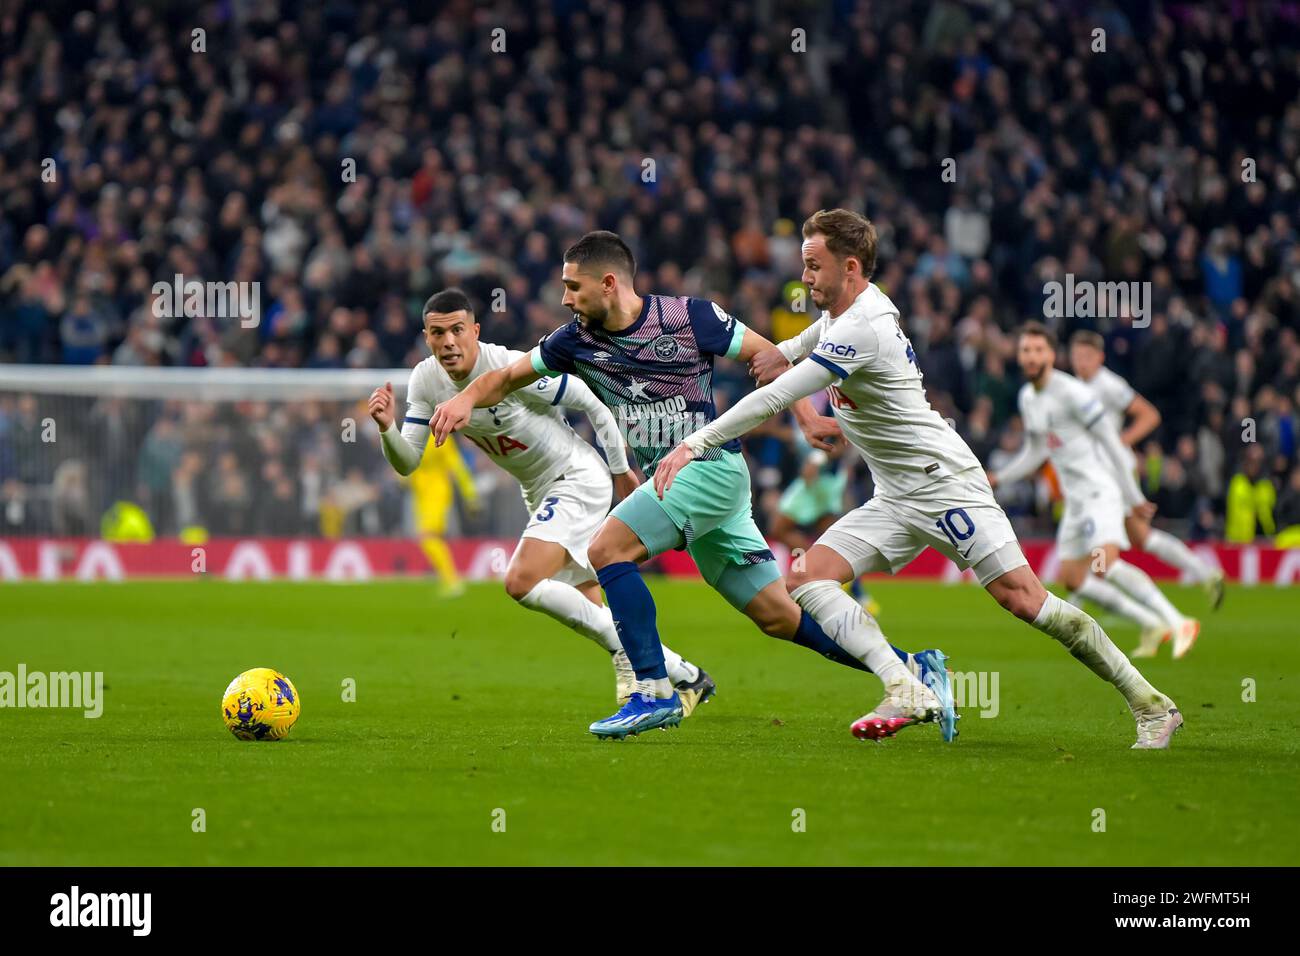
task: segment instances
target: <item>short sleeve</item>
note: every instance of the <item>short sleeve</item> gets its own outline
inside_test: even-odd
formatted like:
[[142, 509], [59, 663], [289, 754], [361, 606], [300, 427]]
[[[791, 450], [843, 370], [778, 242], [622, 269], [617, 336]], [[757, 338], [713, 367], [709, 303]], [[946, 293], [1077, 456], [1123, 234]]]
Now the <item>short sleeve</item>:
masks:
[[1077, 383], [1071, 383], [1076, 386], [1070, 391], [1069, 404], [1074, 414], [1084, 426], [1090, 428], [1106, 415], [1106, 408], [1101, 398], [1087, 387]]
[[528, 403], [538, 406], [556, 406], [560, 404], [569, 388], [570, 377], [567, 373], [549, 376], [545, 373], [540, 373], [544, 375], [536, 382], [520, 390], [516, 393]]
[[575, 342], [571, 327], [567, 326], [555, 330], [543, 338], [530, 354], [530, 361], [534, 371], [545, 377], [553, 377], [574, 371]]
[[734, 358], [740, 353], [746, 326], [715, 303], [708, 300], [691, 298], [688, 302], [688, 312], [696, 341], [702, 353]]
[[1123, 412], [1129, 408], [1137, 394], [1130, 384], [1122, 377], [1114, 373], [1108, 373], [1104, 380], [1104, 394], [1106, 404], [1113, 410]]
[[423, 370], [418, 366], [412, 370], [409, 378], [406, 398], [407, 405], [404, 423], [428, 426], [432, 417], [435, 403], [432, 394], [425, 381]]
[[809, 354], [809, 359], [816, 362], [843, 379], [864, 366], [875, 357], [879, 347], [876, 334], [869, 322], [856, 316], [846, 315], [826, 326], [816, 348]]

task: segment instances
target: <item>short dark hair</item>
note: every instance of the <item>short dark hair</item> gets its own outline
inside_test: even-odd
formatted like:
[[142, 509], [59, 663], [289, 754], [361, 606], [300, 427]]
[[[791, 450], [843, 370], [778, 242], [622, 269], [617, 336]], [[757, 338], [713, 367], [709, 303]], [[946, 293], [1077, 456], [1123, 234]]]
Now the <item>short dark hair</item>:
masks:
[[1035, 321], [1027, 321], [1019, 327], [1017, 334], [1017, 339], [1026, 336], [1042, 337], [1055, 352], [1058, 348], [1058, 341], [1056, 335], [1045, 324]]
[[1070, 337], [1070, 345], [1080, 344], [1089, 346], [1100, 352], [1105, 352], [1105, 341], [1102, 335], [1097, 332], [1089, 330], [1078, 330]]
[[878, 241], [876, 229], [867, 217], [850, 210], [839, 208], [830, 210], [822, 209], [807, 218], [802, 227], [802, 234], [805, 239], [818, 235], [824, 236], [827, 249], [840, 260], [850, 256], [858, 258], [862, 268], [863, 277], [869, 281], [875, 273]]
[[424, 305], [421, 315], [422, 319], [430, 313], [445, 314], [465, 310], [473, 320], [474, 311], [471, 301], [464, 291], [456, 287], [452, 287], [438, 292], [431, 296]]
[[565, 251], [563, 261], [585, 268], [594, 267], [621, 272], [631, 279], [636, 273], [636, 262], [631, 250], [625, 242], [614, 232], [598, 230], [586, 234]]

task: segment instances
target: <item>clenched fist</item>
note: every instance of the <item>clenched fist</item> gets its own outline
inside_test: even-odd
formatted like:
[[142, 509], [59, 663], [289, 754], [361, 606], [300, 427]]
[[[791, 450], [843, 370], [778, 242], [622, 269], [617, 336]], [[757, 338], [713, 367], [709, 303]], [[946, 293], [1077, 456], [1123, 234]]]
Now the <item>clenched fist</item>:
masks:
[[760, 387], [768, 384], [792, 366], [778, 348], [772, 347], [756, 353], [750, 360], [749, 365], [750, 373]]
[[394, 423], [396, 402], [391, 382], [386, 382], [383, 387], [375, 389], [369, 399], [368, 408], [369, 414], [379, 427], [381, 431], [385, 431]]

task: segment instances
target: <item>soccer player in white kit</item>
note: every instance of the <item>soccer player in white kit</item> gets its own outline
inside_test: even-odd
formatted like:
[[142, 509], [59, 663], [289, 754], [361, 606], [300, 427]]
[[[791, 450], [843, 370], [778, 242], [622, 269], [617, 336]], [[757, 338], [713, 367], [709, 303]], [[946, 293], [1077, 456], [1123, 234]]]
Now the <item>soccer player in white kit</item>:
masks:
[[1068, 373], [1055, 369], [1056, 338], [1044, 325], [1030, 322], [1023, 326], [1018, 337], [1018, 361], [1026, 381], [1017, 396], [1026, 439], [1020, 453], [989, 479], [995, 485], [1030, 476], [1050, 458], [1060, 482], [1066, 506], [1058, 529], [1057, 546], [1062, 581], [1067, 588], [1111, 611], [1136, 622], [1142, 630], [1135, 657], [1153, 656], [1156, 648], [1172, 636], [1175, 658], [1180, 658], [1192, 647], [1199, 633], [1200, 623], [1181, 614], [1144, 572], [1119, 557], [1130, 546], [1124, 527], [1125, 514], [1136, 513], [1148, 518], [1155, 508], [1142, 496], [1131, 466], [1132, 460], [1099, 396]]
[[[1136, 749], [1164, 749], [1183, 720], [1173, 701], [1149, 684], [1090, 616], [1048, 592], [1029, 567], [975, 455], [927, 402], [914, 352], [898, 323], [899, 310], [870, 280], [875, 267], [876, 237], [874, 226], [860, 214], [840, 209], [816, 212], [803, 225], [803, 279], [822, 315], [807, 331], [755, 357], [750, 364], [758, 380], [773, 380], [745, 397], [711, 424], [691, 435], [661, 463], [654, 476], [656, 490], [670, 487], [674, 475], [700, 452], [746, 432], [792, 402], [829, 386], [841, 429], [868, 462], [876, 488], [873, 498], [835, 523], [806, 554], [803, 567], [786, 578], [792, 595], [844, 649], [862, 658], [884, 683], [885, 697], [877, 708], [851, 725], [856, 737], [880, 740], [909, 725], [935, 719], [932, 699], [892, 653], [878, 625], [839, 585], [869, 571], [897, 571], [927, 547], [935, 548], [964, 569], [968, 567], [1002, 607], [1061, 642], [1071, 654], [1122, 693], [1137, 723]], [[808, 357], [789, 369], [790, 360]]]
[[[541, 380], [508, 396], [497, 406], [475, 410], [463, 434], [519, 482], [530, 518], [505, 573], [505, 591], [523, 606], [547, 614], [603, 647], [612, 657], [620, 704], [631, 694], [635, 677], [608, 608], [603, 605], [596, 574], [587, 557], [588, 543], [612, 504], [611, 478], [621, 497], [630, 494], [640, 482], [628, 463], [621, 435], [612, 414], [578, 378], [565, 375]], [[525, 354], [481, 341], [469, 298], [459, 289], [448, 289], [431, 296], [423, 310], [424, 333], [432, 355], [413, 368], [408, 385], [406, 414], [400, 429], [395, 424], [395, 400], [390, 382], [372, 392], [368, 410], [380, 428], [383, 455], [400, 475], [409, 475], [419, 466], [430, 432], [429, 423], [436, 405], [452, 398], [484, 372], [508, 366]], [[684, 717], [711, 694], [714, 686], [707, 674], [664, 646], [667, 673], [682, 700]], [[564, 417], [563, 408], [582, 411], [590, 418], [609, 463], [574, 432]]]
[[[1124, 378], [1105, 366], [1105, 342], [1099, 333], [1081, 330], [1071, 337], [1069, 351], [1070, 364], [1075, 376], [1100, 399], [1129, 452], [1130, 471], [1138, 467], [1131, 450], [1161, 424], [1161, 415], [1154, 405], [1137, 393]], [[1184, 578], [1204, 586], [1214, 611], [1221, 606], [1225, 592], [1223, 572], [1202, 560], [1174, 535], [1153, 527], [1150, 518], [1135, 510], [1125, 516], [1125, 529], [1133, 547], [1147, 552], [1183, 573]], [[1126, 428], [1126, 416], [1132, 419]]]

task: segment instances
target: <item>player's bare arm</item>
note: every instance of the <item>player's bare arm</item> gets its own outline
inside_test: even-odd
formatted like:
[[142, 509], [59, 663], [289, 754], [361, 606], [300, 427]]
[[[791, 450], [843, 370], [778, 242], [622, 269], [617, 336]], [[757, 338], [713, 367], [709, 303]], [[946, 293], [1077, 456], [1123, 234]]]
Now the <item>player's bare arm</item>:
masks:
[[749, 361], [750, 374], [759, 386], [767, 385], [778, 376], [791, 368], [794, 362], [807, 356], [817, 346], [825, 322], [819, 318], [797, 335], [770, 348], [760, 350]]
[[749, 370], [751, 375], [760, 387], [768, 384], [780, 375], [792, 367], [792, 363], [785, 357], [777, 347], [773, 346], [757, 352], [749, 361]]
[[[810, 445], [824, 451], [833, 451], [832, 440], [842, 437], [839, 427], [833, 418], [819, 414], [808, 398], [804, 397], [790, 405], [790, 409]], [[774, 354], [789, 367], [789, 363], [774, 344], [751, 329], [746, 329], [737, 359], [749, 363], [753, 374], [753, 361], [760, 355]], [[781, 371], [777, 371], [769, 377], [773, 380]]]
[[1120, 438], [1124, 445], [1130, 448], [1134, 448], [1160, 425], [1162, 417], [1158, 409], [1148, 400], [1138, 394], [1124, 411], [1132, 420], [1121, 433]]
[[524, 356], [505, 368], [491, 371], [479, 376], [456, 397], [437, 406], [430, 424], [435, 440], [435, 445], [440, 447], [451, 433], [465, 427], [469, 422], [473, 409], [495, 406], [510, 394], [537, 381], [541, 376], [534, 370], [528, 357]]

